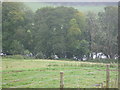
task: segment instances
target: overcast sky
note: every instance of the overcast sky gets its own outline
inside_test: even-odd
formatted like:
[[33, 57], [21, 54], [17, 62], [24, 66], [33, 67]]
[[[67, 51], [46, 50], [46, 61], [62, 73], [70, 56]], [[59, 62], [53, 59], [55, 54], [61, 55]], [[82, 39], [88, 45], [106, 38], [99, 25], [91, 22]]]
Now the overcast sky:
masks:
[[0, 0], [0, 1], [4, 2], [3, 1], [16, 2], [116, 2], [120, 1], [120, 0]]

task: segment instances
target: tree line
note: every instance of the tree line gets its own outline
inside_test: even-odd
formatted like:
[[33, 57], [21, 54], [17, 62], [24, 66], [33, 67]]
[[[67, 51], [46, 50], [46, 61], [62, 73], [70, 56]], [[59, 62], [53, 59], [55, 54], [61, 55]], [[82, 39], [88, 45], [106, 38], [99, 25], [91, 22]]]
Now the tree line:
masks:
[[87, 59], [92, 59], [92, 53], [94, 52], [96, 53], [101, 52], [105, 54], [108, 58], [113, 58], [117, 55], [118, 43], [117, 45], [118, 27], [118, 8], [115, 6], [107, 6], [103, 9], [105, 10], [98, 13], [90, 12], [84, 13], [72, 7], [58, 6], [60, 7], [44, 7], [39, 9], [34, 12], [29, 8], [22, 3], [16, 3], [4, 2], [2, 5], [2, 52], [8, 55], [18, 55], [16, 54], [24, 55], [32, 53], [32, 54], [35, 58], [39, 58], [52, 59], [56, 55], [60, 58], [66, 58], [70, 59], [74, 57], [78, 59], [83, 59], [83, 57], [87, 57]]

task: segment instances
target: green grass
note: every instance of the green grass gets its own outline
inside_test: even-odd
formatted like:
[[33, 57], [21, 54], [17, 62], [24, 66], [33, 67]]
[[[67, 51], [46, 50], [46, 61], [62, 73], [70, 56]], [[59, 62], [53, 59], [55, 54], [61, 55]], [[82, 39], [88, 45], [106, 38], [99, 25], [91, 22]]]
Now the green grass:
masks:
[[[14, 87], [19, 88], [59, 88], [60, 84], [60, 79], [59, 81], [60, 75], [60, 71], [63, 71], [64, 73], [64, 87], [67, 88], [96, 88], [95, 84], [99, 84], [104, 82], [106, 79], [106, 73], [104, 70], [106, 69], [106, 65], [103, 63], [82, 62], [78, 61], [69, 61], [55, 60], [51, 60], [33, 59], [24, 60], [26, 59], [19, 59], [3, 58], [2, 63], [2, 67], [3, 71], [2, 74], [2, 87], [5, 88], [10, 88]], [[117, 72], [111, 70], [110, 75], [111, 80], [112, 80], [116, 78]], [[113, 70], [117, 69], [117, 68], [114, 63], [114, 65], [111, 65], [110, 69]]]
[[115, 60], [111, 59], [95, 59], [91, 60], [85, 61], [86, 62], [90, 61], [88, 62], [93, 62], [96, 63], [94, 62], [99, 63], [112, 63], [110, 64], [118, 63], [118, 59], [113, 59]]

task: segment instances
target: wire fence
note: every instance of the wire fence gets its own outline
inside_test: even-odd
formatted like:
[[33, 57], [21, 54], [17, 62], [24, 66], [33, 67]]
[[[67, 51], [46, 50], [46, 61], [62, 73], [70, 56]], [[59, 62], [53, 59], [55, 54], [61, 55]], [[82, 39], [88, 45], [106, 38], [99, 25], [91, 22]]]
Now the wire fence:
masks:
[[[106, 70], [98, 70], [101, 71], [106, 71], [106, 81], [102, 82], [98, 84], [96, 84], [94, 85], [98, 88], [118, 88], [118, 72], [116, 72], [116, 77], [112, 80], [110, 80], [110, 71], [119, 71], [117, 70], [110, 70], [110, 64], [107, 64], [106, 66]], [[61, 86], [61, 82], [64, 83], [62, 81], [64, 80], [60, 80], [60, 88], [63, 88], [64, 86], [65, 85]], [[71, 77], [74, 76], [72, 77], [78, 76], [80, 75], [71, 75], [72, 76], [68, 76]], [[69, 84], [69, 83], [68, 82], [68, 84]]]
[[[84, 72], [83, 70], [81, 71], [74, 69], [71, 70], [65, 70], [58, 75], [55, 76], [50, 78], [51, 79], [46, 80], [33, 82], [29, 82], [29, 84], [16, 86], [10, 87], [11, 88], [19, 88], [23, 87], [22, 88], [30, 86], [37, 84], [41, 85], [39, 86], [42, 87], [46, 86], [46, 87], [50, 85], [52, 81], [54, 81], [58, 83], [57, 86], [61, 88], [67, 87], [71, 87], [73, 85], [77, 87], [75, 88], [80, 88], [81, 86], [80, 81], [81, 83], [81, 78], [80, 74], [74, 74], [74, 73], [71, 75], [72, 74], [68, 75], [65, 73], [77, 71], [78, 72]], [[97, 83], [99, 84], [93, 83], [91, 83], [91, 85], [86, 86], [89, 87], [91, 87], [92, 84], [92, 88], [93, 87], [100, 88], [118, 88], [118, 82], [117, 84], [118, 80], [118, 69], [113, 69], [115, 70], [111, 69], [113, 70], [110, 69], [110, 65], [106, 65], [106, 70], [105, 70], [100, 69], [102, 70], [98, 69], [95, 70], [102, 72], [100, 71], [105, 71], [106, 73], [106, 80], [103, 82]], [[27, 80], [36, 78], [36, 77], [44, 79], [47, 77], [49, 77], [52, 75], [50, 74], [46, 74], [45, 77], [41, 76], [40, 76], [39, 72], [38, 74], [25, 78], [14, 80], [10, 80], [12, 81], [2, 83], [3, 85], [6, 84], [13, 82], [17, 82], [21, 81], [23, 82]], [[110, 75], [111, 73], [109, 72], [116, 72], [116, 74], [115, 78], [111, 80]], [[72, 79], [70, 78], [73, 78], [76, 77], [75, 79], [78, 79], [74, 81], [76, 82], [72, 81], [74, 82], [71, 82], [67, 81]], [[56, 72], [55, 74], [58, 74], [57, 72], [59, 72], [57, 71], [53, 71], [51, 72]], [[94, 72], [90, 72], [88, 73], [94, 74]], [[88, 69], [83, 69], [86, 70]]]

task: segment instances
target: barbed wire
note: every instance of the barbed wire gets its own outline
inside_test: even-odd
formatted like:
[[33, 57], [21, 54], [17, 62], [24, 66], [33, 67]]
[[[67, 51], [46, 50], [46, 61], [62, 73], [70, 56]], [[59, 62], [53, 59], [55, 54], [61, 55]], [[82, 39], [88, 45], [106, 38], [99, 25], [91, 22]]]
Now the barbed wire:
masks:
[[[50, 84], [49, 83], [49, 81], [55, 80], [59, 80], [59, 77], [55, 78], [57, 77], [47, 80], [36, 82], [31, 83], [26, 85], [23, 85], [12, 87], [9, 88], [16, 88], [23, 87], [30, 86], [34, 84], [41, 83], [43, 84], [42, 86]], [[39, 75], [41, 74], [38, 74], [33, 76], [27, 77], [27, 79], [26, 78], [14, 80], [7, 82], [6, 82], [2, 84], [7, 84], [13, 82], [15, 82], [22, 81], [34, 78], [38, 76], [40, 77], [37, 78], [41, 78], [42, 77], [42, 79], [47, 77], [40, 76]], [[79, 71], [77, 67], [77, 71], [76, 69], [68, 70], [70, 69], [66, 70], [62, 70], [65, 72], [78, 71]], [[64, 78], [69, 77], [81, 76], [78, 74], [76, 75], [71, 75], [67, 76], [69, 75], [65, 76], [64, 77]], [[49, 72], [53, 71], [51, 72], [58, 72], [61, 70], [47, 70], [45, 71], [51, 71]], [[96, 72], [96, 70], [99, 71], [107, 71], [103, 69], [95, 69]], [[108, 70], [110, 71], [120, 71], [116, 69], [111, 69], [113, 70]], [[82, 69], [83, 71], [86, 70], [92, 70], [93, 72], [93, 69]], [[49, 76], [50, 75], [51, 77], [51, 74], [47, 74], [44, 76]], [[116, 77], [119, 78], [117, 77], [118, 75], [117, 74], [119, 73], [117, 72], [116, 73]], [[55, 74], [57, 73], [55, 73], [53, 73]], [[68, 84], [70, 84], [69, 82]], [[34, 70], [33, 69], [33, 71], [34, 71]], [[53, 75], [53, 74], [52, 73], [52, 75]], [[58, 75], [59, 74], [57, 74], [57, 75]], [[48, 83], [46, 83], [46, 82], [47, 82]], [[67, 83], [66, 82], [66, 84], [67, 84]], [[44, 83], [45, 83], [45, 84], [44, 84]]]
[[[40, 76], [39, 75], [41, 74], [38, 74], [33, 76], [27, 77], [27, 79], [26, 78], [14, 80], [7, 82], [2, 83], [5, 84], [13, 82], [22, 81], [23, 81], [29, 79], [31, 79], [38, 76], [39, 76], [40, 79], [42, 77], [44, 76]], [[64, 72], [65, 72], [78, 71], [80, 71], [75, 69], [73, 70], [64, 70]], [[102, 70], [98, 69], [97, 71], [105, 71], [107, 70]], [[117, 70], [108, 70], [111, 71], [119, 71]], [[46, 76], [52, 75], [50, 74], [46, 74]], [[75, 75], [70, 75], [70, 77], [73, 76], [77, 76]], [[52, 71], [55, 72], [59, 72], [57, 71]], [[48, 71], [50, 71], [49, 69]], [[85, 68], [85, 70], [86, 70], [86, 69]], [[90, 69], [89, 68], [89, 70], [90, 70]], [[79, 74], [78, 75], [79, 77]]]
[[[35, 82], [30, 84], [17, 86], [13, 87], [9, 87], [12, 88], [17, 88], [22, 87], [22, 88], [26, 86], [28, 86], [39, 83], [39, 84], [45, 82], [51, 81], [55, 79], [50, 79], [48, 80], [41, 81]], [[58, 77], [57, 79], [59, 79]]]

